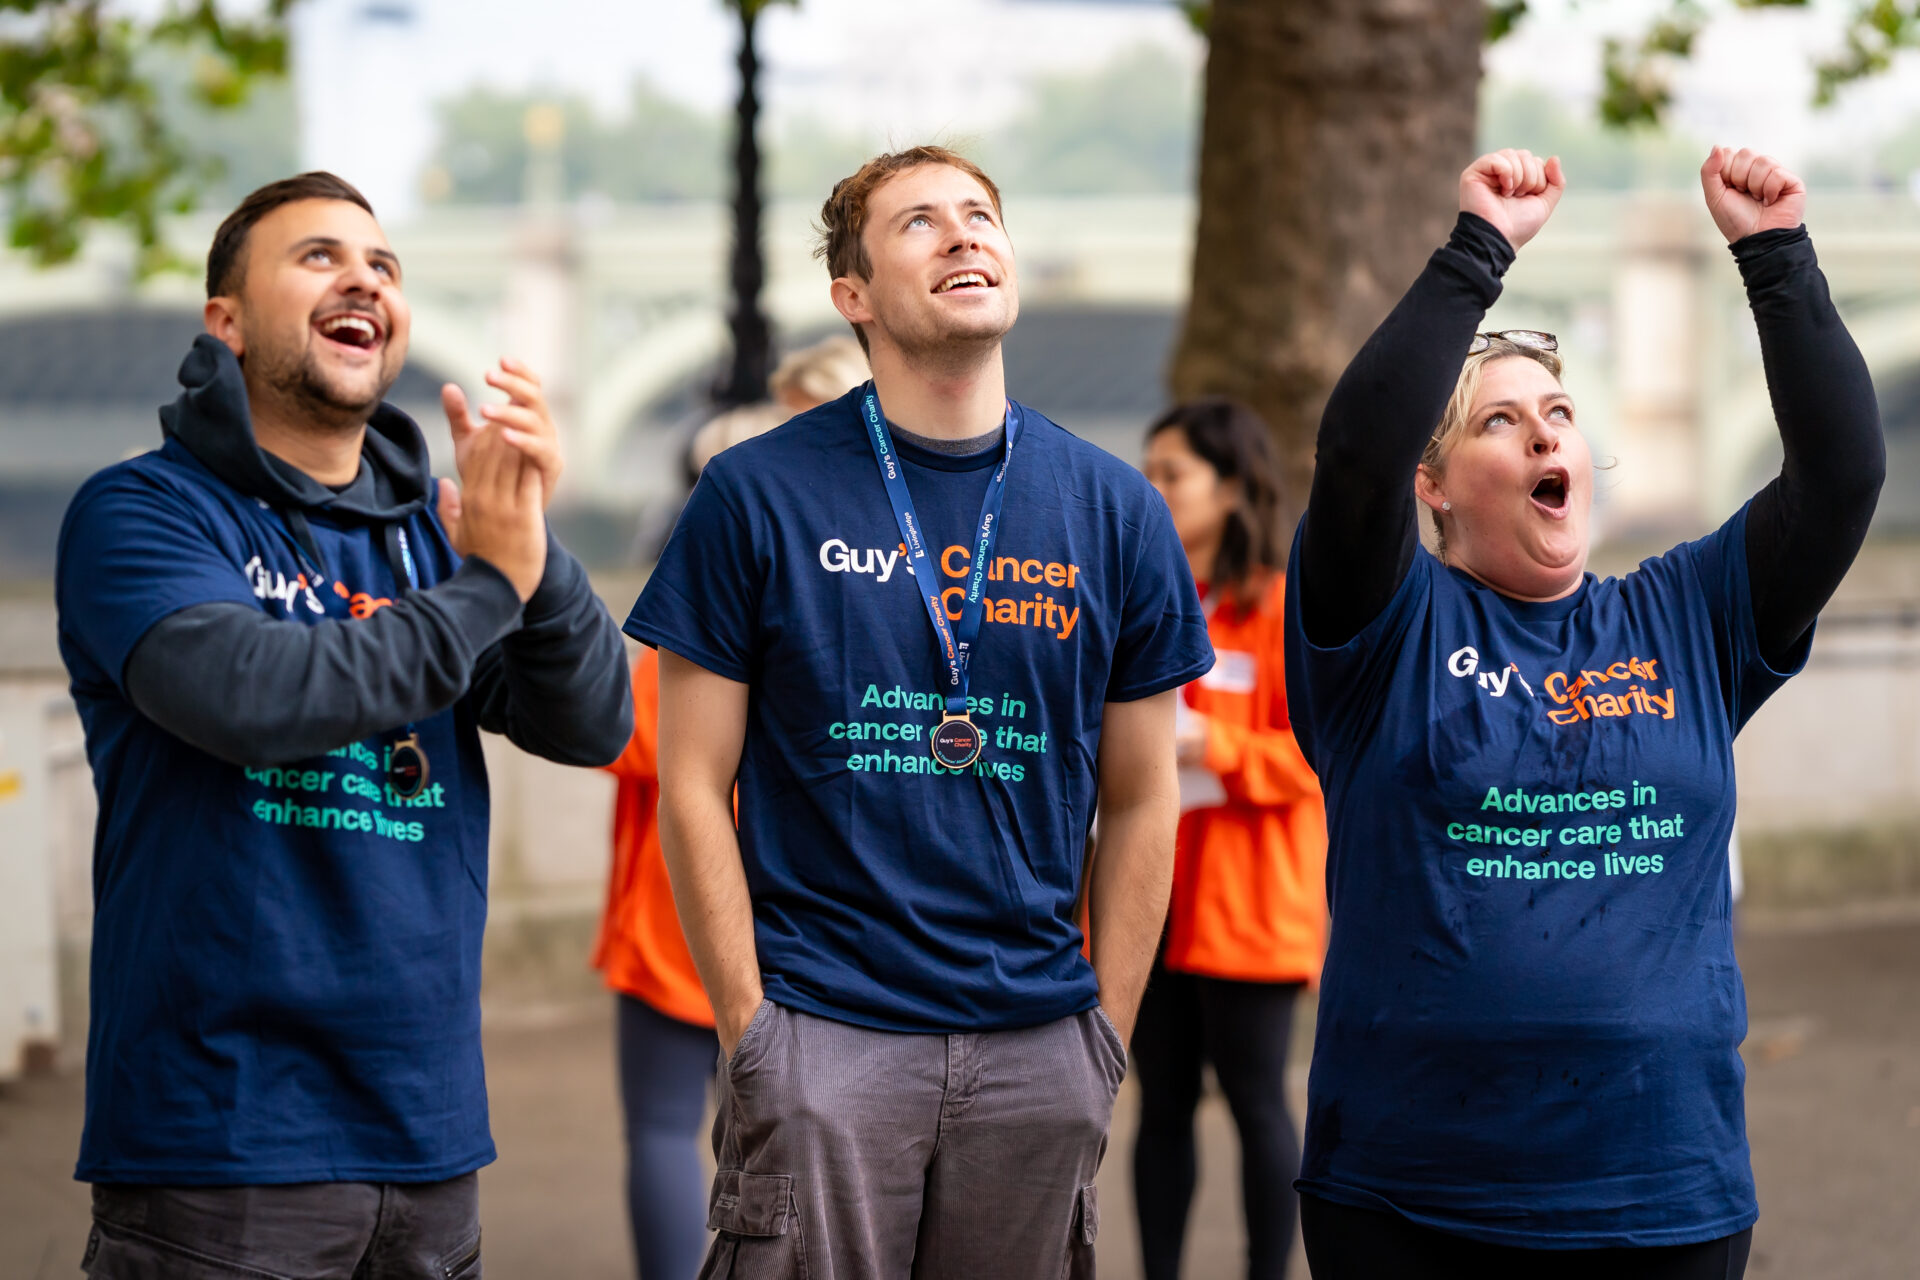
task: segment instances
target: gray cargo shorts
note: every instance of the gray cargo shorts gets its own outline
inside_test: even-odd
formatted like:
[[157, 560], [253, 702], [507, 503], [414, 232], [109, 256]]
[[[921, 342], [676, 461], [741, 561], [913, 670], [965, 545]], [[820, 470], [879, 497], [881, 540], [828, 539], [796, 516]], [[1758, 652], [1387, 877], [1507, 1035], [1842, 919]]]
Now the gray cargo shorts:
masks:
[[717, 1232], [701, 1280], [942, 1280], [1092, 1280], [1098, 1220], [1095, 1176], [1104, 1154], [1112, 1109], [1126, 1066], [1126, 1048], [1105, 1013], [1097, 1009], [1025, 1030], [942, 1035], [880, 1032], [799, 1012], [763, 1001], [730, 1059], [721, 1066], [714, 1146], [717, 1165], [708, 1225]]

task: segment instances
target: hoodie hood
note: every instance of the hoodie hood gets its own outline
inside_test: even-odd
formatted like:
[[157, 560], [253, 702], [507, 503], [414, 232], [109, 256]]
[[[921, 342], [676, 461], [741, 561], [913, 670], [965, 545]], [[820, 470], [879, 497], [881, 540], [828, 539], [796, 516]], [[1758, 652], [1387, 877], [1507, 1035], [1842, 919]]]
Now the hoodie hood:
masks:
[[370, 418], [362, 447], [362, 476], [340, 493], [263, 451], [255, 440], [247, 390], [239, 360], [225, 343], [205, 333], [197, 336], [177, 375], [184, 389], [179, 398], [159, 410], [165, 436], [178, 442], [222, 481], [242, 493], [282, 509], [315, 511], [379, 522], [401, 521], [426, 507], [432, 492], [431, 462], [425, 439], [415, 421], [389, 404], [382, 403]]

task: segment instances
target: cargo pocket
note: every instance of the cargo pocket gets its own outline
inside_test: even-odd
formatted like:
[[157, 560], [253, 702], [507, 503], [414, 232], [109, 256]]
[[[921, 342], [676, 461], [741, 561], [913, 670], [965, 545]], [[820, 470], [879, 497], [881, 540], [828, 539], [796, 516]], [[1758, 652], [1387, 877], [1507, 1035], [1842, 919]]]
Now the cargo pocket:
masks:
[[700, 1275], [700, 1280], [805, 1280], [807, 1270], [802, 1225], [793, 1195], [791, 1175], [746, 1173], [738, 1170], [722, 1170], [716, 1175], [707, 1226], [718, 1233]]
[[1064, 1276], [1066, 1280], [1095, 1280], [1095, 1250], [1099, 1221], [1096, 1187], [1090, 1185], [1081, 1188], [1075, 1199], [1073, 1224]]

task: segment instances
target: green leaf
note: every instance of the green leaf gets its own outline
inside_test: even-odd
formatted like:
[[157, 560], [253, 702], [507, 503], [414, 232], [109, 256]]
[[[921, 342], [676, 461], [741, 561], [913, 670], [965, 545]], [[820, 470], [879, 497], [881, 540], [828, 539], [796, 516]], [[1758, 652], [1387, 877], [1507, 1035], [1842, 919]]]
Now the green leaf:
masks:
[[161, 241], [161, 216], [197, 205], [203, 182], [218, 166], [180, 135], [156, 81], [156, 58], [191, 58], [188, 97], [210, 108], [231, 109], [248, 101], [257, 83], [283, 76], [287, 65], [286, 13], [293, 0], [271, 0], [262, 16], [248, 20], [228, 19], [211, 0], [169, 7], [158, 18], [143, 20], [108, 14], [101, 0], [0, 0], [0, 12], [21, 16], [0, 29], [0, 204], [4, 204], [7, 240], [44, 266], [72, 259], [92, 224], [115, 222], [131, 233], [138, 247], [137, 269], [144, 275], [176, 261]]
[[1839, 54], [1816, 65], [1815, 105], [1830, 105], [1845, 85], [1888, 70], [1897, 51], [1920, 46], [1920, 5], [1897, 3], [1893, 0], [1867, 0], [1857, 5], [1849, 21], [1844, 46]]
[[1529, 9], [1529, 0], [1493, 0], [1487, 8], [1485, 43], [1489, 45], [1496, 43], [1508, 36], [1527, 14]]
[[1708, 19], [1698, 0], [1673, 0], [1667, 11], [1655, 18], [1638, 40], [1631, 42], [1616, 37], [1605, 40], [1602, 55], [1602, 90], [1598, 105], [1602, 122], [1617, 128], [1657, 128], [1662, 124], [1672, 100], [1670, 79], [1677, 62], [1691, 56], [1695, 40]]

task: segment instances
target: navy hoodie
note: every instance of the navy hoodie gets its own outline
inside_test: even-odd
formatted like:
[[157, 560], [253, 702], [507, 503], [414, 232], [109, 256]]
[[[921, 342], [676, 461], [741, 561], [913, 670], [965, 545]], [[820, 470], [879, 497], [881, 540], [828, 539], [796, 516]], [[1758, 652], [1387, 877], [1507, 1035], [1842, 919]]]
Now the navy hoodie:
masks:
[[[57, 575], [59, 638], [98, 791], [86, 1124], [76, 1177], [98, 1182], [219, 1185], [351, 1180], [430, 1181], [466, 1173], [492, 1159], [480, 1050], [478, 994], [487, 879], [488, 788], [478, 731], [502, 732], [527, 750], [570, 764], [602, 764], [620, 753], [632, 729], [623, 643], [578, 563], [550, 538], [543, 583], [523, 608], [507, 579], [483, 560], [461, 562], [433, 513], [427, 448], [416, 424], [384, 404], [369, 422], [358, 477], [337, 492], [257, 448], [239, 362], [221, 342], [201, 335], [179, 372], [185, 392], [162, 411], [163, 447], [96, 473], [73, 499], [61, 531]], [[386, 785], [391, 747], [414, 733], [428, 761], [428, 785], [410, 800]]]

